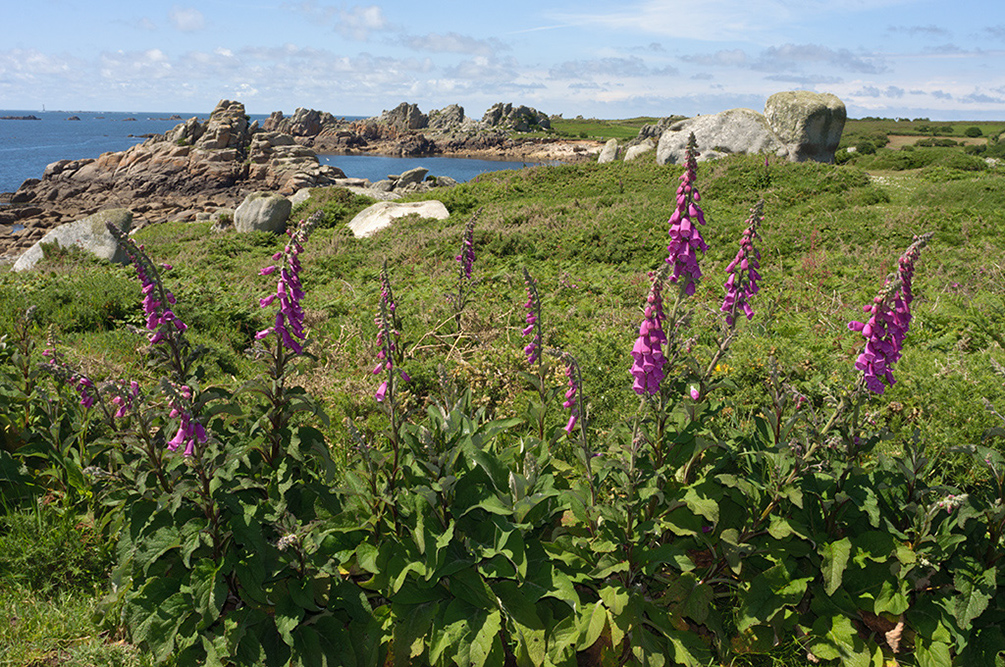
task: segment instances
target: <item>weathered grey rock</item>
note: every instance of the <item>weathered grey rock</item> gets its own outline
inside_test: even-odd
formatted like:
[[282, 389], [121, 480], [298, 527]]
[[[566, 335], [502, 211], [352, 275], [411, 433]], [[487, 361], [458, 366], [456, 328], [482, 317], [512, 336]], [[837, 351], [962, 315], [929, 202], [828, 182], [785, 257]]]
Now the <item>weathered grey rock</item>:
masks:
[[426, 182], [436, 187], [451, 187], [459, 184], [453, 177], [446, 176], [431, 176], [426, 177]]
[[443, 109], [431, 111], [428, 116], [428, 127], [432, 129], [442, 130], [451, 129], [461, 126], [465, 121], [465, 113], [463, 107], [456, 104], [451, 104]]
[[422, 218], [446, 219], [450, 215], [443, 203], [435, 200], [404, 203], [390, 202], [380, 202], [365, 209], [356, 215], [347, 225], [356, 237], [367, 237], [391, 225], [395, 219], [414, 214]]
[[417, 167], [406, 171], [399, 176], [395, 181], [395, 189], [402, 188], [409, 185], [421, 183], [428, 173], [428, 169], [420, 167]]
[[95, 255], [99, 258], [118, 263], [128, 263], [128, 257], [108, 230], [105, 224], [109, 222], [127, 234], [131, 228], [133, 215], [128, 209], [108, 209], [74, 222], [64, 224], [50, 231], [18, 258], [11, 270], [19, 272], [32, 269], [43, 257], [42, 244], [56, 243], [65, 248], [76, 246]]
[[774, 132], [763, 115], [750, 109], [737, 108], [710, 115], [699, 116], [674, 123], [662, 134], [658, 143], [656, 160], [658, 164], [678, 164], [683, 162], [688, 138], [691, 133], [695, 133], [699, 154], [696, 158], [700, 161], [717, 158], [730, 153], [768, 153], [783, 157], [788, 157], [788, 148]]
[[836, 95], [806, 91], [788, 91], [776, 93], [767, 99], [764, 115], [769, 125], [788, 147], [790, 161], [812, 161], [834, 163], [834, 154], [840, 141], [847, 115], [844, 103]]
[[248, 195], [235, 211], [234, 216], [235, 229], [240, 232], [261, 231], [279, 233], [283, 231], [292, 209], [292, 205], [289, 199], [278, 194], [267, 192], [258, 192]]
[[210, 215], [211, 226], [210, 231], [215, 234], [218, 233], [223, 233], [234, 229], [234, 219], [235, 213], [234, 209], [225, 208], [218, 210]]
[[612, 162], [616, 159], [618, 151], [618, 140], [613, 138], [606, 142], [598, 157], [598, 163], [600, 164]]
[[420, 111], [417, 105], [403, 102], [394, 109], [389, 111], [385, 110], [376, 120], [376, 122], [396, 129], [402, 131], [422, 129], [428, 126], [428, 117]]
[[627, 162], [633, 161], [640, 156], [650, 152], [656, 148], [656, 143], [652, 138], [647, 138], [640, 143], [630, 147], [627, 150], [624, 157], [624, 161]]
[[306, 187], [298, 190], [294, 195], [289, 198], [292, 208], [310, 199], [311, 195], [310, 188]]
[[509, 128], [519, 132], [526, 132], [532, 129], [550, 129], [550, 120], [547, 115], [533, 108], [522, 105], [515, 107], [510, 103], [497, 103], [488, 109], [483, 116], [482, 123], [488, 127]]

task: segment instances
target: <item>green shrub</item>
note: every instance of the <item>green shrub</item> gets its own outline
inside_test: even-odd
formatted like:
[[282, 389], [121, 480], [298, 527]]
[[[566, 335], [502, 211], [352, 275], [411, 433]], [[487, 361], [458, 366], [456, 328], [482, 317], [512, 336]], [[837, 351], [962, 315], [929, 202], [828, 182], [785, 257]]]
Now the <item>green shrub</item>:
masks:
[[965, 136], [973, 138], [979, 137], [983, 135], [982, 130], [978, 127], [972, 126], [965, 129], [964, 134]]

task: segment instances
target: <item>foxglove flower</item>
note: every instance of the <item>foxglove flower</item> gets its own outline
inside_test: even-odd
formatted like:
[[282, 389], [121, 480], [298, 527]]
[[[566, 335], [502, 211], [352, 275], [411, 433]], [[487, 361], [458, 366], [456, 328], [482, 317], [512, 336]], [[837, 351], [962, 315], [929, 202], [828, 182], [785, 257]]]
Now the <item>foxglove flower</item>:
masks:
[[[180, 336], [187, 328], [184, 322], [176, 316], [171, 308], [176, 302], [174, 295], [164, 287], [157, 268], [145, 253], [143, 247], [138, 245], [126, 234], [111, 222], [107, 222], [106, 227], [123, 249], [130, 261], [134, 266], [142, 286], [143, 301], [142, 305], [146, 320], [145, 324], [150, 333], [148, 339], [153, 346], [168, 339]], [[161, 264], [166, 271], [172, 268], [170, 264]]]
[[465, 227], [463, 237], [461, 254], [456, 256], [456, 260], [460, 263], [460, 273], [466, 280], [471, 278], [475, 257], [473, 231], [480, 210], [471, 217]]
[[698, 281], [701, 276], [697, 253], [707, 251], [707, 245], [703, 239], [696, 224], [705, 225], [704, 215], [699, 205], [700, 195], [695, 185], [697, 168], [696, 158], [697, 146], [694, 134], [691, 133], [686, 149], [685, 160], [685, 170], [680, 178], [681, 182], [676, 195], [676, 208], [669, 220], [669, 239], [667, 263], [672, 264], [673, 270], [670, 280], [681, 285], [686, 295], [693, 295]]
[[[395, 327], [394, 311], [396, 307], [385, 261], [380, 274], [381, 288], [380, 309], [374, 320], [377, 327], [378, 362], [372, 372], [373, 376], [386, 372], [386, 378], [377, 389], [375, 396], [376, 402], [383, 402], [393, 382], [394, 364], [394, 358], [400, 333]], [[409, 377], [404, 370], [396, 369], [403, 381], [410, 381]]]
[[139, 384], [135, 381], [131, 381], [129, 390], [125, 391], [117, 386], [113, 389], [118, 393], [112, 398], [112, 403], [116, 405], [117, 409], [113, 416], [117, 419], [123, 418], [132, 408], [135, 401], [139, 396]]
[[868, 389], [877, 394], [884, 394], [885, 388], [896, 383], [890, 367], [901, 357], [904, 340], [908, 331], [911, 317], [910, 304], [913, 299], [912, 284], [915, 262], [933, 233], [928, 233], [916, 238], [898, 261], [898, 270], [888, 277], [883, 288], [870, 305], [863, 306], [863, 312], [871, 314], [867, 322], [851, 321], [848, 326], [851, 330], [861, 332], [866, 339], [866, 345], [856, 361], [856, 368], [863, 371], [865, 383]]
[[758, 271], [760, 254], [754, 245], [754, 240], [759, 238], [757, 229], [763, 220], [763, 199], [751, 210], [751, 214], [747, 221], [747, 225], [741, 237], [740, 247], [734, 260], [728, 265], [726, 270], [729, 275], [725, 284], [726, 295], [720, 310], [726, 314], [726, 321], [731, 328], [734, 324], [735, 314], [742, 310], [749, 321], [754, 316], [749, 300], [759, 289], [757, 282], [761, 277]]
[[548, 353], [559, 358], [564, 362], [568, 388], [565, 394], [564, 407], [570, 410], [570, 417], [564, 429], [569, 436], [581, 418], [583, 401], [582, 396], [582, 381], [580, 369], [578, 363], [571, 354], [559, 350], [549, 349]]
[[658, 393], [664, 374], [665, 357], [663, 353], [663, 345], [668, 342], [662, 327], [664, 316], [662, 296], [662, 289], [666, 271], [662, 270], [654, 276], [651, 288], [646, 300], [644, 315], [639, 331], [639, 335], [632, 350], [633, 363], [630, 374], [634, 377], [633, 390], [640, 395], [654, 395]]
[[193, 398], [191, 388], [186, 385], [177, 386], [170, 382], [169, 403], [171, 408], [169, 417], [179, 419], [179, 426], [174, 437], [167, 444], [170, 451], [175, 452], [180, 446], [184, 445], [184, 456], [189, 457], [194, 455], [196, 443], [201, 444], [205, 443], [208, 439], [204, 426], [193, 416], [191, 408]]
[[304, 330], [304, 314], [300, 304], [304, 296], [300, 279], [301, 265], [298, 257], [311, 232], [322, 217], [323, 212], [319, 211], [300, 223], [296, 228], [287, 230], [288, 242], [284, 250], [273, 255], [272, 259], [280, 264], [267, 266], [259, 271], [260, 275], [270, 275], [278, 270], [279, 274], [276, 293], [260, 300], [260, 308], [268, 307], [278, 299], [279, 307], [272, 326], [255, 334], [255, 339], [260, 340], [275, 332], [284, 346], [297, 355], [304, 353], [302, 342], [306, 337]]
[[536, 281], [530, 275], [525, 267], [523, 271], [528, 299], [524, 305], [527, 312], [525, 320], [526, 324], [522, 331], [523, 336], [531, 336], [530, 343], [525, 346], [524, 352], [530, 365], [540, 360], [542, 348], [542, 329], [540, 320], [541, 312], [541, 303]]

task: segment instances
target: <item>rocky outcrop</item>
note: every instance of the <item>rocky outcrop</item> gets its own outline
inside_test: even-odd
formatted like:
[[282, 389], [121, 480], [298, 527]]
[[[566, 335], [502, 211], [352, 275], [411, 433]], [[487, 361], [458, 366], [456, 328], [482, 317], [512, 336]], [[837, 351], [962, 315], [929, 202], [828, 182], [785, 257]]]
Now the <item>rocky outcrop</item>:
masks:
[[400, 131], [417, 130], [426, 128], [429, 123], [428, 117], [420, 111], [417, 105], [404, 102], [393, 109], [389, 111], [385, 110], [375, 121], [378, 124], [382, 124]]
[[598, 164], [613, 162], [617, 158], [618, 150], [618, 140], [613, 138], [606, 142], [598, 157]]
[[387, 202], [379, 202], [358, 213], [347, 225], [356, 237], [367, 237], [391, 225], [395, 219], [411, 215], [416, 215], [421, 218], [445, 219], [449, 217], [449, 212], [441, 202], [433, 200], [418, 202], [407, 203]]
[[262, 231], [277, 234], [283, 232], [292, 209], [292, 204], [289, 199], [273, 192], [256, 192], [247, 196], [234, 212], [234, 226], [238, 232]]
[[428, 128], [438, 130], [454, 130], [465, 124], [468, 120], [465, 116], [464, 108], [456, 104], [451, 104], [443, 109], [431, 111], [428, 116]]
[[646, 138], [640, 143], [629, 147], [625, 152], [624, 161], [629, 162], [633, 161], [643, 155], [654, 150], [657, 144], [652, 138]]
[[679, 164], [683, 162], [689, 135], [694, 132], [699, 151], [698, 160], [707, 160], [733, 153], [768, 153], [783, 157], [788, 157], [788, 148], [774, 132], [763, 115], [750, 109], [739, 108], [725, 111], [716, 114], [699, 116], [674, 123], [662, 134], [658, 143], [656, 160], [658, 164]]
[[108, 209], [74, 222], [63, 224], [47, 233], [18, 258], [11, 270], [18, 272], [32, 269], [44, 256], [43, 244], [55, 244], [64, 248], [75, 247], [108, 261], [125, 264], [129, 258], [107, 228], [106, 223], [111, 223], [127, 234], [132, 226], [132, 213], [125, 209]]
[[526, 132], [539, 129], [551, 129], [550, 120], [547, 115], [533, 108], [521, 105], [515, 107], [510, 103], [497, 103], [487, 110], [483, 117], [482, 122], [486, 127], [511, 130], [519, 132]]
[[834, 155], [840, 141], [847, 115], [844, 103], [836, 95], [802, 91], [788, 91], [774, 94], [767, 99], [764, 115], [773, 130], [787, 146], [790, 160], [834, 163]]

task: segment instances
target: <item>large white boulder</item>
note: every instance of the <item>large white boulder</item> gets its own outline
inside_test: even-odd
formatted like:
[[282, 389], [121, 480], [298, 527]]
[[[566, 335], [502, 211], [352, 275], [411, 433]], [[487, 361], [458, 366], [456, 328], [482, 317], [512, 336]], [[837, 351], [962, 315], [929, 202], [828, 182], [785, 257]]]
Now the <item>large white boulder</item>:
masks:
[[29, 270], [43, 258], [42, 244], [51, 244], [56, 243], [63, 248], [78, 247], [93, 254], [101, 259], [123, 264], [129, 261], [127, 256], [107, 228], [106, 223], [110, 222], [127, 234], [131, 228], [133, 215], [128, 209], [107, 209], [77, 221], [64, 224], [50, 231], [20, 256], [11, 269], [18, 272]]
[[235, 211], [234, 216], [234, 224], [237, 232], [264, 231], [278, 234], [283, 231], [292, 209], [292, 204], [289, 199], [278, 194], [269, 192], [257, 192], [248, 195]]
[[374, 204], [357, 214], [347, 225], [357, 238], [369, 236], [391, 225], [395, 219], [415, 214], [421, 218], [446, 219], [450, 214], [442, 202], [435, 200], [403, 203], [385, 201]]
[[655, 149], [657, 144], [650, 138], [646, 138], [640, 143], [628, 148], [625, 154], [624, 159], [625, 162], [630, 162], [647, 153]]
[[834, 163], [834, 155], [840, 141], [847, 115], [844, 103], [836, 95], [807, 91], [788, 91], [776, 93], [767, 99], [764, 115], [767, 122], [789, 149], [789, 159], [796, 161], [810, 160], [828, 163]]
[[694, 132], [699, 152], [698, 161], [717, 158], [730, 153], [766, 153], [788, 158], [788, 147], [772, 129], [763, 115], [750, 109], [737, 108], [715, 114], [698, 116], [674, 123], [662, 134], [657, 144], [657, 164], [679, 164], [683, 162], [689, 135]]

